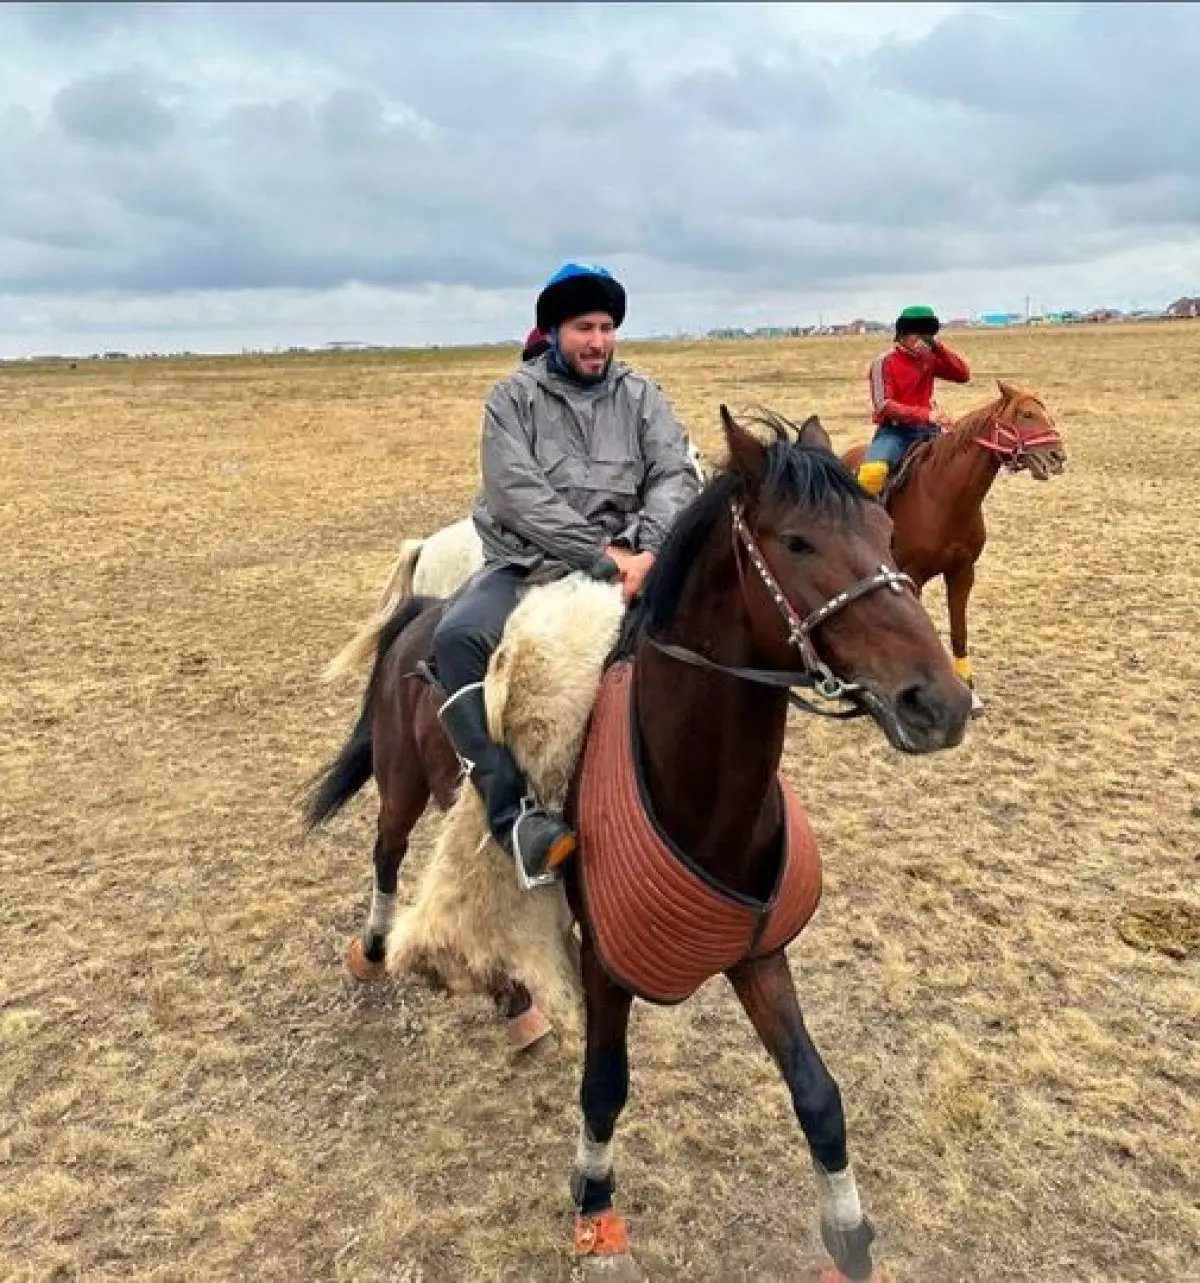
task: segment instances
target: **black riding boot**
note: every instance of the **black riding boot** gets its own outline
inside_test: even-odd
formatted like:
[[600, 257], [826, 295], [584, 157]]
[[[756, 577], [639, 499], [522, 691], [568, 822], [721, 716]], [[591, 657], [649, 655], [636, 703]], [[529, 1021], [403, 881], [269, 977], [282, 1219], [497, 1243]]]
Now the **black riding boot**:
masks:
[[525, 888], [556, 880], [555, 870], [576, 851], [576, 838], [568, 826], [536, 801], [509, 748], [492, 740], [487, 730], [483, 683], [465, 686], [444, 702], [437, 713], [470, 780], [484, 802], [488, 823], [495, 840], [516, 863], [519, 883]]

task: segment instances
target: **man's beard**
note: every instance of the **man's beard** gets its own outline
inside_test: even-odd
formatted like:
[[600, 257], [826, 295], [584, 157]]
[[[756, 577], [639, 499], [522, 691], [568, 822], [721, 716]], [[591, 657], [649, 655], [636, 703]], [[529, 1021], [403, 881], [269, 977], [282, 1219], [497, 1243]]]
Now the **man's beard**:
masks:
[[601, 382], [607, 377], [613, 360], [613, 356], [611, 352], [603, 361], [600, 370], [594, 374], [583, 371], [573, 362], [569, 363], [574, 374], [582, 383], [593, 384]]

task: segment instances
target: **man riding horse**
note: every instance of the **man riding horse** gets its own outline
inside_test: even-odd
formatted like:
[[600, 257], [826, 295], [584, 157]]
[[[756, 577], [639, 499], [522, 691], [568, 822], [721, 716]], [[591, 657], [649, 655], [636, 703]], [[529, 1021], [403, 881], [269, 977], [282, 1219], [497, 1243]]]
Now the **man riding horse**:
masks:
[[879, 425], [857, 475], [861, 486], [876, 497], [882, 492], [891, 469], [897, 466], [914, 443], [938, 434], [949, 425], [949, 417], [933, 404], [935, 378], [962, 384], [970, 382], [970, 371], [965, 361], [936, 337], [941, 325], [933, 309], [925, 306], [905, 307], [896, 321], [893, 349], [872, 363], [870, 378], [874, 422]]
[[687, 454], [685, 432], [656, 383], [614, 359], [616, 332], [626, 316], [626, 294], [619, 282], [604, 268], [568, 263], [551, 277], [536, 301], [537, 328], [550, 339], [548, 350], [494, 385], [485, 404], [481, 448], [482, 483], [472, 513], [484, 549], [484, 566], [449, 607], [434, 635], [434, 662], [445, 697], [438, 715], [465, 771], [484, 803], [489, 826], [500, 847], [520, 864], [522, 886], [546, 880], [575, 851], [576, 837], [564, 821], [530, 795], [528, 784], [508, 748], [491, 740], [487, 729], [483, 683], [489, 659], [524, 586], [576, 570], [600, 579], [619, 578], [626, 602], [636, 596], [675, 517], [697, 494], [700, 486]]

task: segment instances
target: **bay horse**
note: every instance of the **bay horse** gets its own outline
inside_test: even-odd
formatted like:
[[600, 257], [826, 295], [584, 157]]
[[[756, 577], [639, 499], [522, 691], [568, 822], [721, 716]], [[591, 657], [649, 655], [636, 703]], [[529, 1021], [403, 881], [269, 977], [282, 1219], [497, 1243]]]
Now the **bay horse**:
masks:
[[[886, 507], [894, 523], [892, 550], [898, 567], [913, 579], [919, 590], [940, 575], [944, 578], [955, 672], [973, 689], [973, 713], [981, 713], [983, 705], [975, 690], [968, 645], [967, 604], [975, 581], [975, 567], [987, 541], [982, 506], [1001, 469], [1011, 473], [1027, 471], [1039, 482], [1062, 472], [1066, 457], [1063, 440], [1042, 400], [1035, 393], [998, 380], [999, 398], [959, 418], [943, 435], [913, 447], [893, 473], [879, 501]], [[868, 448], [860, 443], [841, 456], [856, 472]]]
[[[759, 906], [759, 928], [723, 972], [788, 1086], [817, 1177], [820, 1234], [833, 1260], [827, 1279], [876, 1279], [872, 1256], [873, 1227], [862, 1209], [850, 1160], [840, 1090], [806, 1029], [784, 946], [767, 941], [792, 853], [794, 802], [780, 775], [789, 703], [803, 686], [830, 700], [849, 700], [840, 713], [869, 715], [896, 750], [919, 755], [957, 746], [970, 720], [970, 691], [958, 678], [910, 579], [896, 570], [890, 552], [892, 522], [832, 452], [829, 437], [814, 415], [799, 431], [769, 411], [757, 419], [774, 433], [767, 443], [720, 407], [729, 460], [674, 524], [637, 601], [626, 611], [601, 689], [619, 671], [627, 691], [626, 742], [638, 743], [645, 811], [690, 875], [738, 906]], [[437, 718], [435, 692], [414, 669], [430, 655], [432, 634], [446, 603], [410, 599], [383, 631], [357, 725], [318, 785], [306, 815], [311, 827], [333, 814], [374, 774], [380, 796], [375, 883], [392, 895], [407, 839], [431, 794], [444, 803], [453, 790], [459, 768]], [[614, 1206], [613, 1136], [628, 1095], [627, 1035], [634, 990], [611, 975], [599, 947], [602, 918], [593, 912], [588, 880], [601, 852], [582, 827], [579, 854], [563, 868], [564, 891], [579, 932], [585, 1015], [585, 1051], [580, 1093], [582, 1120], [570, 1185], [575, 1211], [575, 1254], [583, 1271], [618, 1279], [638, 1278], [624, 1221]], [[582, 769], [566, 801], [567, 822], [579, 824], [581, 791], [607, 777], [602, 766]], [[366, 960], [383, 959], [375, 901], [361, 945]], [[660, 897], [658, 941], [669, 940], [679, 921], [675, 906]], [[819, 897], [819, 859], [813, 844], [809, 871]], [[809, 764], [807, 778], [819, 785], [820, 765]], [[635, 893], [644, 903], [656, 899], [639, 883]], [[596, 736], [594, 725], [584, 745], [584, 762]]]

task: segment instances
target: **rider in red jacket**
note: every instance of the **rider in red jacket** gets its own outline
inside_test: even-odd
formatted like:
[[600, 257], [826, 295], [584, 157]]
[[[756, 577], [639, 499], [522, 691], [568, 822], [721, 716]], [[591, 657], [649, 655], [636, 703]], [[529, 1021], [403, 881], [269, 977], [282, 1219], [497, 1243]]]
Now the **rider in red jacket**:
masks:
[[879, 426], [858, 472], [858, 481], [870, 494], [879, 495], [891, 468], [898, 464], [910, 446], [949, 427], [949, 418], [933, 402], [935, 379], [967, 384], [971, 374], [965, 361], [936, 338], [941, 325], [931, 307], [915, 306], [906, 308], [897, 319], [894, 348], [874, 361], [870, 373], [873, 419]]

